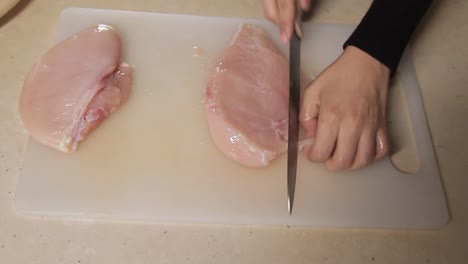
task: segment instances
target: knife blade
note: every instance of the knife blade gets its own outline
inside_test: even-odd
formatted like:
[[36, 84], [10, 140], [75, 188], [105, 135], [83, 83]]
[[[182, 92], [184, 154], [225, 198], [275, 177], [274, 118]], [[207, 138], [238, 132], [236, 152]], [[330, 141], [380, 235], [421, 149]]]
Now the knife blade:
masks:
[[290, 216], [292, 213], [294, 201], [296, 180], [297, 168], [298, 147], [299, 127], [298, 118], [299, 120], [300, 94], [300, 57], [301, 39], [303, 35], [301, 26], [302, 20], [302, 10], [296, 0], [296, 7], [295, 28], [290, 43], [290, 50], [289, 89], [289, 109], [288, 132], [287, 172], [288, 207], [288, 209]]

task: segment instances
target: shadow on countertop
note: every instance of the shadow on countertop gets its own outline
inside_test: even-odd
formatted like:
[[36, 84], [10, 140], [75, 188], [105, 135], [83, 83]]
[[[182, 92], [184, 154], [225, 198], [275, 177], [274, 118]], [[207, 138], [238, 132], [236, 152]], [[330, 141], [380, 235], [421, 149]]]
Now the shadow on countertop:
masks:
[[0, 18], [0, 28], [1, 28], [14, 18], [16, 16], [24, 10], [24, 8], [33, 0], [20, 0], [15, 6], [4, 15], [1, 17]]

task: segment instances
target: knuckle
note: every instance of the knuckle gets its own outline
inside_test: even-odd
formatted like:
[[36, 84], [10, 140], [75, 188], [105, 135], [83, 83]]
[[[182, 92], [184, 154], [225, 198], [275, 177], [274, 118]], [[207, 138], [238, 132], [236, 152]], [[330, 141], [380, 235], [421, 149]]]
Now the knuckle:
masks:
[[341, 165], [342, 164], [337, 163], [332, 160], [333, 161], [326, 162], [325, 165], [328, 170], [333, 171], [341, 171], [347, 168]]
[[347, 160], [341, 159], [340, 160], [332, 159], [326, 163], [327, 168], [330, 170], [338, 171], [345, 170], [350, 168], [351, 164], [352, 163]]
[[340, 105], [338, 104], [333, 104], [329, 106], [327, 110], [329, 116], [337, 116], [340, 112]]
[[273, 22], [276, 22], [276, 18], [272, 11], [268, 10], [270, 9], [265, 9], [264, 12], [263, 11], [265, 17], [269, 20]]
[[341, 160], [339, 163], [341, 169], [348, 169], [350, 168], [352, 164], [352, 160], [351, 159], [347, 159], [345, 160]]
[[319, 116], [321, 122], [333, 122], [337, 120], [338, 120], [340, 111], [339, 108], [339, 106], [333, 105], [331, 106], [329, 106], [325, 113], [321, 113]]
[[357, 170], [366, 167], [364, 166], [368, 165], [362, 162], [356, 162], [352, 167], [353, 170]]
[[357, 126], [363, 125], [362, 124], [364, 120], [365, 112], [361, 107], [360, 107], [355, 107], [349, 112], [348, 117], [351, 122]]
[[373, 156], [371, 155], [366, 155], [362, 160], [362, 164], [365, 166], [369, 164], [373, 161]]
[[322, 151], [318, 151], [320, 150], [313, 149], [309, 154], [308, 159], [314, 162], [324, 162], [328, 159], [328, 155], [327, 155]]
[[286, 0], [279, 0], [278, 3], [278, 8], [283, 10], [288, 8], [290, 3], [290, 1]]
[[349, 115], [348, 117], [350, 121], [354, 124], [359, 125], [361, 123], [362, 119], [362, 118], [361, 114], [359, 110], [353, 109], [355, 110], [350, 111]]
[[349, 113], [349, 117], [353, 123], [355, 123], [361, 125], [364, 120], [365, 119], [369, 119], [368, 117], [372, 118], [370, 115], [370, 107], [368, 103], [364, 102], [361, 102], [357, 104], [356, 105]]
[[365, 155], [367, 156], [357, 159], [352, 167], [354, 169], [360, 169], [365, 167], [371, 163], [373, 159], [373, 157], [369, 155]]

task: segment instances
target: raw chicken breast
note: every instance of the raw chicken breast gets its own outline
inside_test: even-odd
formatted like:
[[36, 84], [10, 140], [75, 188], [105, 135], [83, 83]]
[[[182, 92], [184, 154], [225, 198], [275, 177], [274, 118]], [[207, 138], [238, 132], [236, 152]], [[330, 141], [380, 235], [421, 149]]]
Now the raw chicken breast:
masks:
[[110, 26], [104, 25], [97, 25], [85, 29], [73, 36], [60, 42], [43, 55], [27, 74], [20, 97], [19, 108], [20, 115], [25, 126], [32, 138], [45, 145], [64, 152], [75, 152], [79, 143], [104, 120], [127, 100], [131, 86], [131, 68], [128, 64], [120, 62], [121, 56], [121, 44], [118, 32]]
[[264, 167], [281, 154], [287, 149], [288, 115], [289, 64], [264, 29], [253, 25], [241, 25], [238, 31], [223, 52], [221, 60], [207, 87], [205, 105], [209, 130], [212, 138], [217, 147], [226, 155], [241, 164], [250, 167]]

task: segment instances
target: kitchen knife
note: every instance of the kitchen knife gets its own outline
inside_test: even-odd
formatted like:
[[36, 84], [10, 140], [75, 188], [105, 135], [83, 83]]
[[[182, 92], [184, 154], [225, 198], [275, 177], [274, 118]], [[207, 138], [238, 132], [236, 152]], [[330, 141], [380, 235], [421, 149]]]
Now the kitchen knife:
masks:
[[299, 123], [300, 91], [300, 55], [301, 39], [303, 35], [301, 26], [302, 22], [302, 10], [297, 0], [295, 2], [296, 8], [294, 29], [290, 43], [290, 56], [289, 85], [289, 113], [288, 136], [287, 170], [288, 209], [289, 213], [292, 214], [294, 200], [296, 180], [298, 149]]

